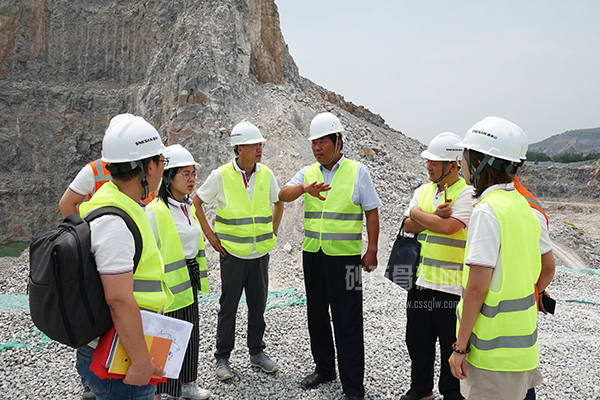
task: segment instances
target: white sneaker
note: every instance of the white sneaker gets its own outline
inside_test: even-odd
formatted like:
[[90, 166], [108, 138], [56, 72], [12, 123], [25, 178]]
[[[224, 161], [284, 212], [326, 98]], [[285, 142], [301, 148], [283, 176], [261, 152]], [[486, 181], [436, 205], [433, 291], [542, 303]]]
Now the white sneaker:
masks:
[[193, 382], [182, 385], [182, 399], [190, 399], [199, 400], [208, 398], [211, 396], [211, 392], [205, 389], [199, 388], [196, 383]]

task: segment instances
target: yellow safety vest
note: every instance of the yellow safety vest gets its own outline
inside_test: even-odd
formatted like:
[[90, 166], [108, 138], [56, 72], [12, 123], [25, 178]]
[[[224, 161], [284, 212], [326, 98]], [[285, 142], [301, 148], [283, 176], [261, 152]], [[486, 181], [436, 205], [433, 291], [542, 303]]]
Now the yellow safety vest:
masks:
[[[462, 229], [451, 235], [446, 235], [426, 230], [418, 234], [417, 238], [421, 244], [421, 251], [417, 273], [421, 277], [428, 282], [455, 286], [459, 291], [462, 283], [462, 274], [467, 236], [467, 229]], [[430, 182], [421, 190], [418, 205], [424, 211], [432, 214], [435, 210], [433, 196], [437, 186], [434, 182]], [[461, 177], [460, 179], [447, 189], [446, 197], [452, 200], [451, 207], [461, 193], [469, 187]]]
[[254, 245], [258, 253], [266, 253], [275, 247], [277, 237], [273, 234], [272, 217], [272, 210], [270, 204], [270, 188], [271, 176], [270, 171], [265, 165], [259, 164], [260, 170], [256, 169], [252, 202], [250, 199], [239, 171], [235, 170], [231, 162], [219, 167], [221, 174], [222, 185], [227, 204], [224, 210], [218, 207], [215, 225], [215, 232], [224, 248], [232, 254], [246, 256], [251, 254]]
[[119, 190], [112, 181], [103, 185], [94, 195], [91, 200], [80, 205], [80, 214], [82, 218], [89, 212], [99, 207], [111, 205], [121, 208], [129, 214], [137, 225], [141, 234], [143, 247], [140, 260], [134, 274], [133, 294], [140, 308], [157, 312], [163, 312], [173, 301], [173, 295], [167, 286], [164, 274], [164, 264], [156, 243], [149, 220], [141, 206]]
[[[358, 162], [345, 158], [334, 175], [331, 184], [331, 189], [326, 194], [326, 200], [322, 201], [306, 193], [304, 194], [305, 204], [305, 213], [304, 217], [305, 235], [303, 250], [309, 252], [316, 252], [321, 248], [326, 255], [333, 256], [341, 256], [360, 255], [362, 250], [363, 207], [352, 204], [352, 199], [358, 168]], [[325, 181], [318, 162], [305, 169], [304, 182], [309, 183], [315, 182], [320, 183]]]
[[[193, 303], [194, 299], [194, 294], [190, 279], [186, 261], [178, 232], [170, 211], [167, 205], [160, 199], [156, 199], [148, 205], [147, 209], [153, 211], [155, 216], [158, 235], [161, 245], [160, 251], [165, 265], [165, 273], [166, 281], [170, 289], [174, 296], [174, 302], [165, 310], [168, 312], [174, 311], [185, 307]], [[202, 233], [201, 234], [199, 244], [199, 251], [196, 259], [199, 265], [201, 280], [201, 292], [208, 293], [208, 281], [206, 267], [206, 260], [204, 254], [204, 243]], [[195, 210], [192, 205], [191, 211], [195, 218]]]
[[[541, 271], [541, 260], [539, 242], [541, 229], [539, 221], [525, 199], [516, 191], [495, 190], [489, 193], [476, 207], [483, 203], [488, 203], [492, 208], [499, 222], [501, 247], [501, 288], [496, 292], [488, 290], [485, 300], [470, 337], [471, 349], [466, 358], [472, 365], [481, 369], [496, 371], [528, 371], [537, 367], [539, 361], [537, 319], [537, 307], [535, 295], [535, 286]], [[464, 299], [461, 299], [457, 307], [457, 333], [459, 328]], [[469, 266], [464, 265], [463, 288], [467, 285]]]

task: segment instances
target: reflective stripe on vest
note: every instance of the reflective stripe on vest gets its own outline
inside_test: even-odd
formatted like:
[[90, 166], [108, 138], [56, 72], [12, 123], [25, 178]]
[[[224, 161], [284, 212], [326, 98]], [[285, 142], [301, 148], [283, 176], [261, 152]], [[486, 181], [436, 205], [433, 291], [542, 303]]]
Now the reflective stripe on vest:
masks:
[[270, 193], [271, 175], [270, 170], [265, 166], [259, 163], [256, 169], [252, 201], [251, 201], [239, 171], [235, 170], [231, 162], [220, 167], [222, 185], [226, 201], [225, 209], [218, 207], [215, 225], [215, 232], [224, 248], [231, 254], [245, 256], [251, 254], [254, 247], [258, 253], [265, 254], [275, 246], [276, 238], [273, 233], [272, 220], [272, 210], [270, 204]]
[[[331, 190], [325, 193], [326, 200], [322, 201], [305, 193], [305, 211], [304, 215], [305, 235], [303, 251], [316, 252], [321, 248], [325, 254], [332, 256], [357, 255], [361, 254], [362, 246], [363, 210], [361, 206], [354, 205], [352, 199], [358, 168], [358, 162], [345, 158], [334, 175], [331, 184]], [[305, 170], [304, 183], [325, 182], [319, 163], [314, 163]]]
[[94, 195], [91, 200], [80, 205], [80, 214], [83, 218], [91, 210], [104, 206], [113, 205], [123, 209], [130, 215], [137, 225], [141, 233], [143, 246], [141, 257], [134, 274], [133, 294], [140, 308], [157, 312], [163, 311], [173, 302], [173, 296], [166, 283], [164, 272], [164, 263], [157, 247], [150, 222], [143, 209], [129, 197], [121, 192], [112, 182], [106, 182]]
[[[196, 256], [196, 259], [199, 265], [199, 270], [201, 286], [198, 292], [205, 293], [209, 293], [209, 283], [207, 271], [207, 265], [205, 256], [204, 241], [203, 236], [201, 236], [199, 246], [199, 250]], [[195, 208], [196, 207], [192, 206], [192, 214], [198, 225], [200, 225], [198, 220], [195, 214]]]
[[[180, 238], [169, 207], [160, 199], [156, 199], [147, 206], [147, 209], [153, 211], [155, 217], [157, 230], [161, 247], [160, 251], [165, 263], [165, 277], [168, 285], [175, 298], [172, 304], [167, 308], [166, 312], [171, 312], [186, 307], [194, 302], [194, 293], [189, 273]], [[201, 233], [199, 242], [203, 247], [203, 237]], [[195, 216], [195, 209], [192, 207], [191, 213]], [[204, 259], [204, 268], [206, 268], [206, 264]], [[206, 284], [208, 290], [208, 282]]]
[[[479, 315], [470, 336], [471, 350], [466, 360], [478, 368], [496, 371], [526, 371], [534, 369], [538, 364], [539, 357], [538, 353], [537, 308], [535, 297], [535, 285], [541, 271], [541, 256], [539, 246], [541, 226], [528, 203], [517, 191], [493, 190], [475, 207], [487, 202], [492, 208], [498, 220], [500, 231], [501, 266], [499, 271], [500, 287], [488, 291]], [[460, 324], [464, 298], [457, 305], [458, 331]], [[464, 265], [463, 288], [467, 286], [469, 266]]]
[[106, 168], [106, 163], [101, 160], [102, 159], [98, 159], [87, 164], [92, 168], [94, 175], [94, 182], [95, 180], [94, 188], [94, 192], [87, 195], [87, 200], [89, 201], [94, 193], [97, 192], [102, 185], [111, 180], [111, 176], [110, 172]]
[[[417, 235], [417, 239], [421, 244], [421, 252], [417, 274], [427, 282], [446, 285], [454, 287], [458, 290], [462, 282], [462, 274], [467, 235], [467, 229], [463, 229], [451, 235], [445, 235], [426, 230]], [[436, 183], [431, 182], [421, 189], [418, 206], [424, 211], [432, 214], [435, 210], [433, 200], [435, 191], [437, 187]], [[461, 177], [460, 179], [447, 189], [446, 197], [452, 199], [451, 207], [463, 191], [469, 187]]]

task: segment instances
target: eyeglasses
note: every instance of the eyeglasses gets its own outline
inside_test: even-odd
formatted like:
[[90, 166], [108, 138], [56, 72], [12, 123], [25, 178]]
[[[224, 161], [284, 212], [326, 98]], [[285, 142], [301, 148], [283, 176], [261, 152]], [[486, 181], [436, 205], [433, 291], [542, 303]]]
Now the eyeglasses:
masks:
[[164, 159], [159, 159], [157, 163], [159, 162], [164, 163], [164, 167], [167, 167], [169, 163], [169, 159], [163, 158]]
[[186, 172], [177, 174], [175, 174], [182, 177], [187, 180], [191, 179], [189, 178], [196, 179], [197, 175], [197, 173], [196, 172], [188, 173], [190, 172]]
[[240, 145], [242, 146], [249, 147], [255, 150], [259, 149], [260, 148], [264, 148], [264, 143], [255, 143], [257, 144]]

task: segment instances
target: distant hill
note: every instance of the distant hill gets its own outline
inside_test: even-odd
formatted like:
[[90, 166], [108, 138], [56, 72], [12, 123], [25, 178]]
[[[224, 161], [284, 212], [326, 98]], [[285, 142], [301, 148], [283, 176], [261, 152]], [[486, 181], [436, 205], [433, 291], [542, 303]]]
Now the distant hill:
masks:
[[535, 143], [529, 145], [528, 151], [543, 152], [550, 156], [565, 153], [583, 153], [583, 155], [591, 153], [600, 153], [600, 127], [596, 128], [571, 130], [552, 136], [542, 141]]

